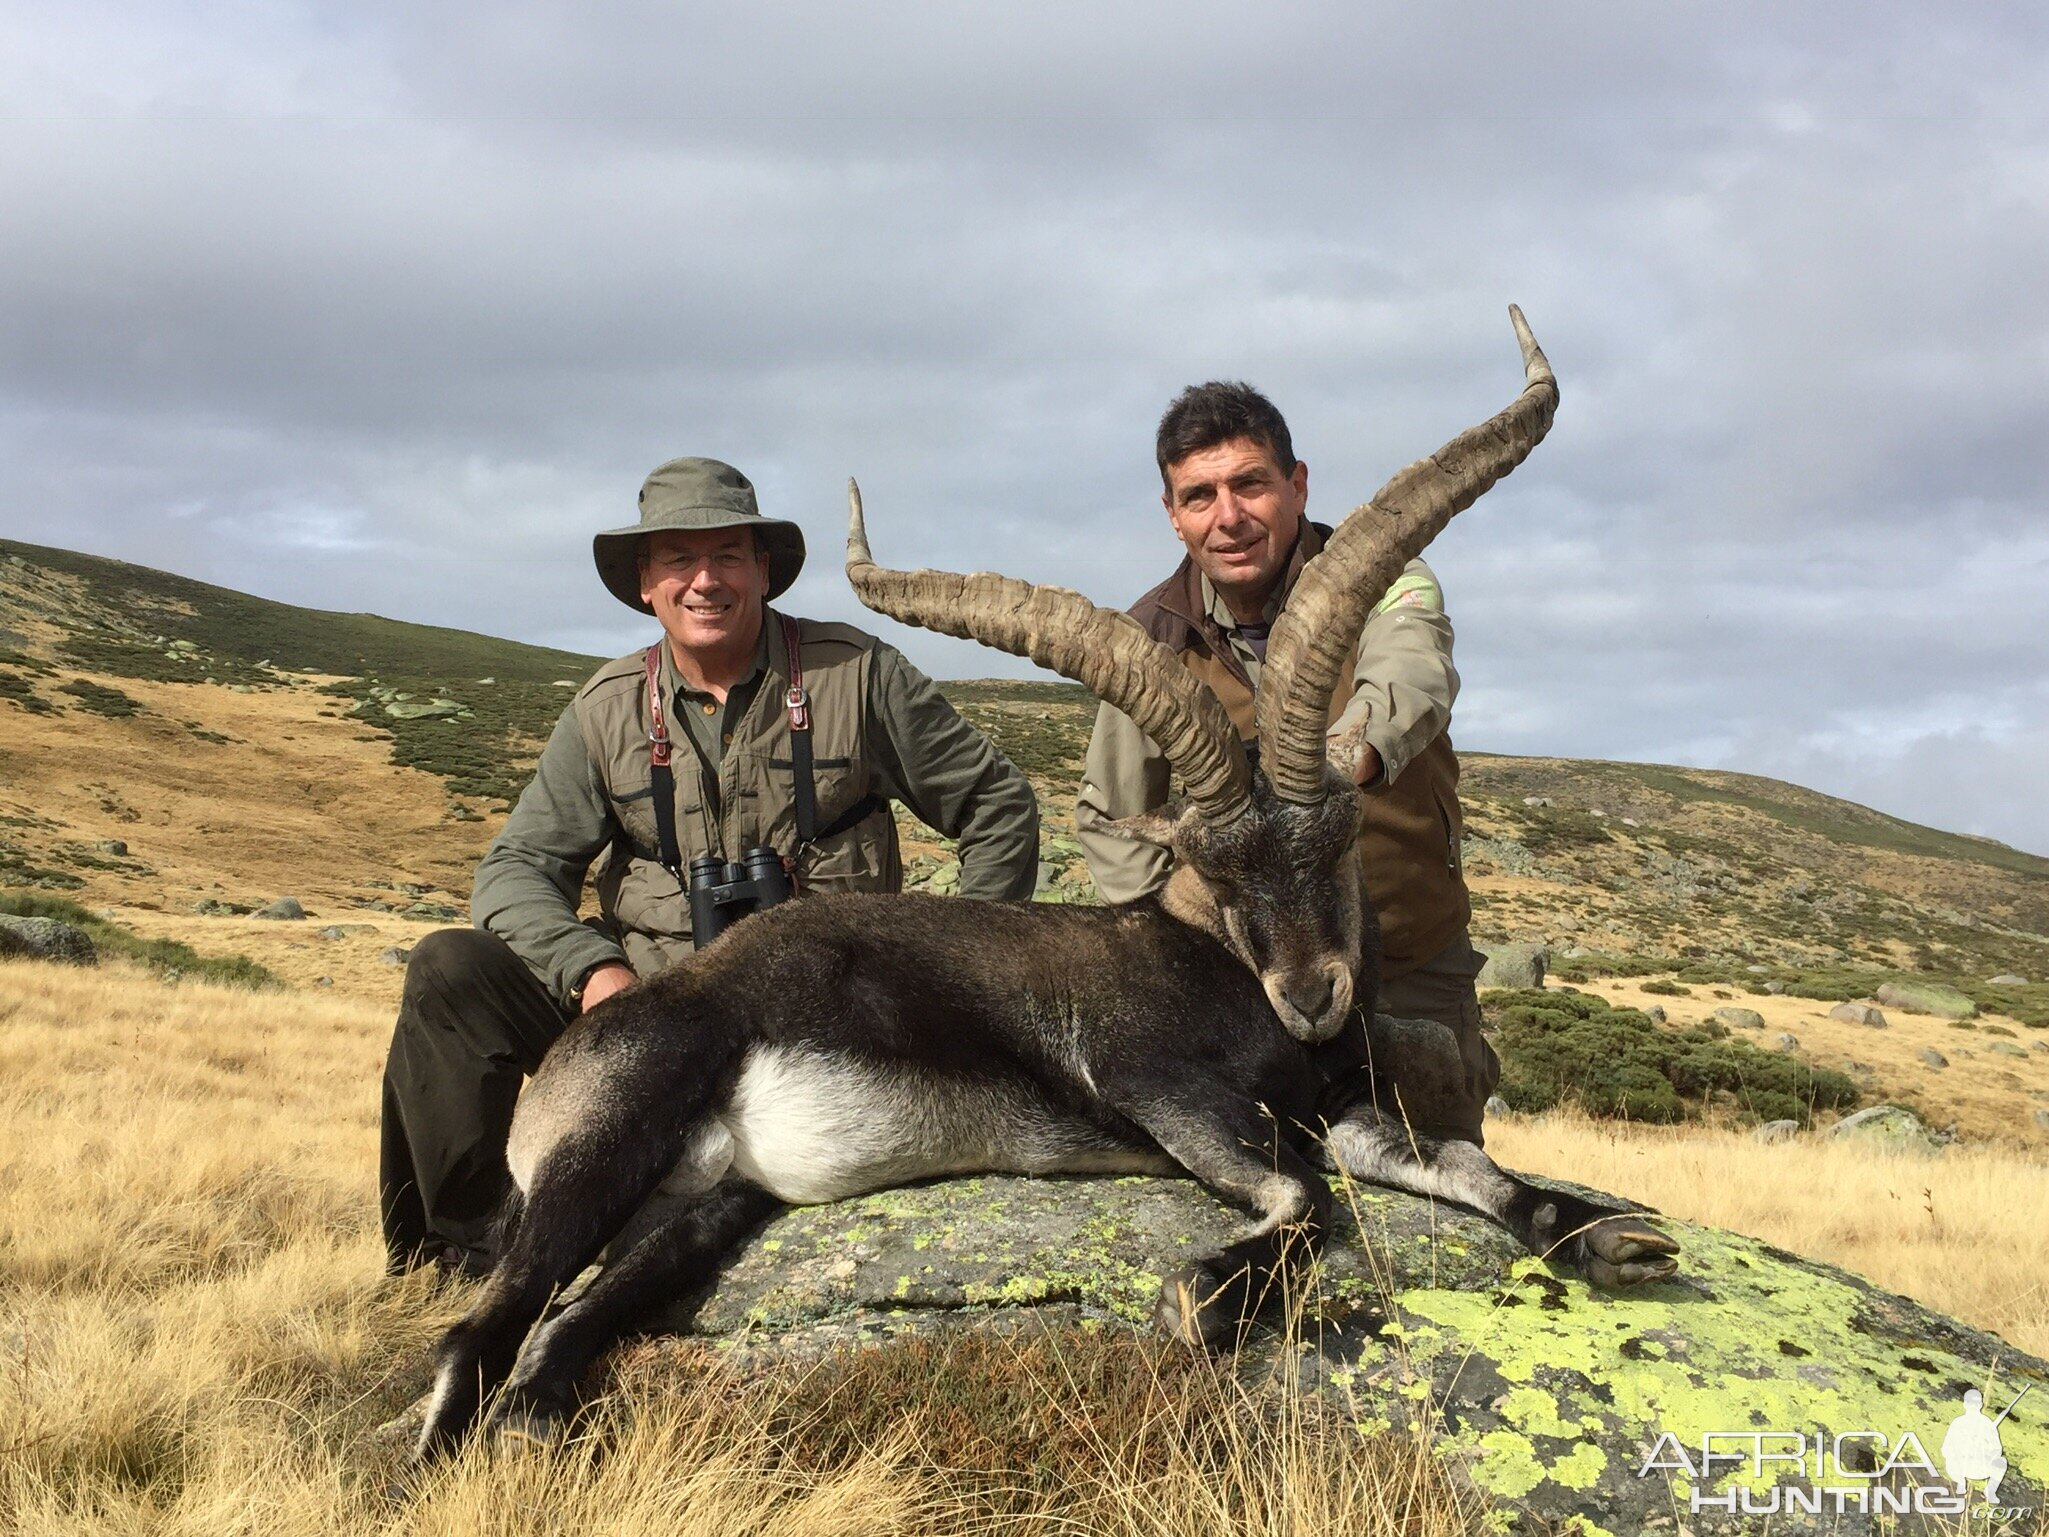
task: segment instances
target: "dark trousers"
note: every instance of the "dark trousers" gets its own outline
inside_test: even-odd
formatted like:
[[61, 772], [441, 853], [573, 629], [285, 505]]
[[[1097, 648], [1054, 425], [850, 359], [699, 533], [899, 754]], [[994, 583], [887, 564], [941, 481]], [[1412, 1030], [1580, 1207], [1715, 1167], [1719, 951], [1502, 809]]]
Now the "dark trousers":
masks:
[[395, 1275], [455, 1248], [455, 1261], [474, 1267], [488, 1262], [493, 1219], [511, 1182], [504, 1153], [519, 1090], [571, 1018], [502, 940], [479, 929], [448, 929], [427, 935], [412, 952], [383, 1082], [380, 1172], [380, 1206], [389, 1270]]

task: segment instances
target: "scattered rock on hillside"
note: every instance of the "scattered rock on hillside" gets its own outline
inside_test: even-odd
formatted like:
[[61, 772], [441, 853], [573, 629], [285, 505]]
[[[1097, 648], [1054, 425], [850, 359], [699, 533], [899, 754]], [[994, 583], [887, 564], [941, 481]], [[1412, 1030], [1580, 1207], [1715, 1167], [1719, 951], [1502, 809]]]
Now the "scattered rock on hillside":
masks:
[[317, 934], [318, 938], [332, 941], [358, 936], [375, 936], [379, 931], [375, 925], [367, 924], [335, 924], [323, 927]]
[[1952, 1019], [1970, 1019], [1976, 1016], [1977, 1008], [1972, 1000], [1957, 990], [1938, 984], [1906, 980], [1882, 984], [1876, 995], [1878, 1003], [1908, 1012], [1930, 1014]]
[[1870, 1004], [1858, 1002], [1844, 1002], [1838, 1004], [1829, 1011], [1829, 1018], [1877, 1029], [1888, 1028], [1888, 1022], [1880, 1009]]
[[1773, 1038], [1774, 1049], [1781, 1052], [1789, 1052], [1798, 1047], [1798, 1038], [1788, 1032], [1780, 1031]]
[[294, 896], [283, 896], [255, 911], [252, 916], [259, 919], [287, 921], [304, 920], [307, 915], [302, 905]]
[[400, 916], [417, 920], [438, 921], [457, 921], [463, 916], [460, 910], [446, 903], [420, 901], [412, 904], [401, 910]]
[[2049, 1130], [2049, 1109], [2037, 1108], [2033, 1113], [2035, 1122], [2038, 1127]]
[[334, 979], [330, 976], [322, 976], [315, 979], [315, 985], [319, 987], [332, 987], [334, 984]]
[[195, 903], [192, 909], [194, 914], [204, 916], [248, 916], [254, 911], [253, 905], [210, 898]]
[[2014, 1042], [2003, 1040], [1993, 1040], [1988, 1045], [1988, 1049], [1995, 1054], [2016, 1057], [2026, 1057], [2026, 1049]]
[[1512, 1109], [1506, 1100], [1498, 1095], [1491, 1095], [1485, 1103], [1484, 1114], [1490, 1118], [1499, 1118], [1512, 1114]]
[[1854, 1140], [1868, 1142], [1888, 1150], [1907, 1152], [1932, 1153], [1939, 1150], [1941, 1144], [1913, 1112], [1897, 1105], [1881, 1104], [1855, 1113], [1837, 1122], [1823, 1134], [1831, 1140]]
[[129, 849], [125, 841], [117, 839], [101, 839], [95, 841], [93, 846], [97, 851], [121, 858], [127, 857]]
[[1946, 1069], [1949, 1065], [1948, 1059], [1940, 1052], [1932, 1048], [1923, 1048], [1918, 1053], [1919, 1060], [1931, 1068], [1940, 1069]]
[[1543, 986], [1549, 954], [1545, 947], [1529, 944], [1510, 943], [1493, 947], [1477, 979], [1479, 987], [1517, 988], [1539, 988]]
[[394, 966], [404, 966], [408, 961], [412, 950], [408, 948], [394, 946], [386, 949], [377, 957], [382, 964]]
[[1800, 1128], [1796, 1120], [1782, 1119], [1762, 1123], [1752, 1131], [1752, 1140], [1764, 1144], [1779, 1144], [1795, 1140]]
[[1668, 1022], [1667, 1012], [1663, 1006], [1658, 1004], [1652, 1004], [1642, 1010], [1646, 1017], [1656, 1024], [1664, 1024]]
[[1528, 807], [1539, 808], [1550, 808], [1553, 804], [1552, 798], [1545, 796], [1532, 795], [1523, 797], [1523, 804]]
[[442, 717], [452, 717], [462, 713], [464, 707], [456, 701], [447, 699], [438, 699], [430, 702], [402, 702], [396, 701], [383, 705], [384, 712], [387, 716], [401, 720]]
[[2001, 986], [2027, 986], [2026, 978], [2010, 973], [2004, 973], [1988, 978], [1988, 985]]
[[85, 966], [97, 965], [97, 951], [89, 936], [76, 926], [46, 917], [19, 917], [0, 915], [0, 958], [22, 958]]
[[1717, 1007], [1710, 1017], [1714, 1022], [1731, 1029], [1760, 1030], [1766, 1025], [1763, 1016], [1750, 1008], [1734, 1006]]

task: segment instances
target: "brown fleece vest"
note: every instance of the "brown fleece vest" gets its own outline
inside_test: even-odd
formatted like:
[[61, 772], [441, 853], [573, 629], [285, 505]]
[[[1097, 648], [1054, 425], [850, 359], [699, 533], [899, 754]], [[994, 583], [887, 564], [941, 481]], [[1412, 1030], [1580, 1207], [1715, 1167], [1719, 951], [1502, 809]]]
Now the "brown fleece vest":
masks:
[[[1459, 763], [1446, 732], [1416, 755], [1392, 785], [1364, 793], [1358, 846], [1365, 887], [1381, 922], [1384, 979], [1400, 976], [1433, 957], [1468, 928], [1472, 911], [1461, 868], [1462, 811], [1457, 795]], [[1222, 631], [1204, 610], [1197, 568], [1186, 558], [1173, 574], [1129, 610], [1153, 638], [1168, 646], [1219, 699], [1244, 742], [1256, 741], [1255, 692]], [[1283, 607], [1306, 561], [1321, 549], [1328, 532], [1306, 521], [1284, 577]], [[1330, 705], [1329, 720], [1336, 722], [1353, 692], [1353, 666], [1345, 667]]]

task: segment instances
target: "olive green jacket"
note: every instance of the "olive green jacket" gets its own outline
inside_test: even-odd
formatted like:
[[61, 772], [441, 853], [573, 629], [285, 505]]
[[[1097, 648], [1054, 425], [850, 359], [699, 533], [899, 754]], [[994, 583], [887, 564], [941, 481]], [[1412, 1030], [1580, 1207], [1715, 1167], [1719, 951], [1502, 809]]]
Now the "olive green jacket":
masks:
[[[660, 860], [653, 803], [643, 651], [601, 667], [560, 719], [525, 792], [476, 872], [472, 921], [502, 938], [558, 999], [567, 1005], [595, 966], [622, 960], [644, 975], [680, 960], [692, 950], [687, 896]], [[958, 841], [963, 897], [1029, 899], [1037, 877], [1039, 816], [1025, 778], [895, 649], [851, 626], [800, 621], [804, 682], [810, 696], [818, 827], [825, 828], [868, 796], [901, 802], [922, 820]], [[732, 861], [757, 843], [796, 855], [790, 733], [785, 701], [790, 668], [780, 623], [769, 611], [758, 687], [723, 725], [729, 738], [715, 763], [692, 741], [681, 682], [664, 645], [659, 685], [672, 740], [677, 837], [683, 864], [709, 853]], [[896, 890], [902, 881], [892, 814], [886, 804], [803, 852], [796, 869], [800, 891]], [[583, 883], [595, 862], [599, 914], [590, 922], [578, 918]]]
[[[1453, 635], [1436, 578], [1422, 561], [1412, 561], [1364, 625], [1351, 676], [1342, 680], [1331, 704], [1331, 734], [1365, 723], [1364, 738], [1378, 751], [1384, 767], [1365, 795], [1360, 840], [1361, 867], [1383, 931], [1383, 977], [1399, 976], [1428, 960], [1466, 931], [1471, 911], [1461, 866], [1462, 813], [1457, 796], [1458, 764], [1446, 731], [1460, 682], [1452, 660]], [[1101, 824], [1159, 807], [1170, 798], [1170, 769], [1156, 747], [1125, 714], [1100, 706], [1076, 807], [1077, 834], [1099, 893], [1108, 902], [1130, 901], [1165, 884], [1173, 862], [1169, 851], [1107, 833]], [[1254, 740], [1253, 709], [1260, 664], [1206, 578], [1185, 558], [1176, 572], [1133, 606], [1132, 614], [1216, 693], [1245, 741]], [[1307, 560], [1320, 550], [1329, 530], [1305, 523], [1272, 612], [1279, 612]]]

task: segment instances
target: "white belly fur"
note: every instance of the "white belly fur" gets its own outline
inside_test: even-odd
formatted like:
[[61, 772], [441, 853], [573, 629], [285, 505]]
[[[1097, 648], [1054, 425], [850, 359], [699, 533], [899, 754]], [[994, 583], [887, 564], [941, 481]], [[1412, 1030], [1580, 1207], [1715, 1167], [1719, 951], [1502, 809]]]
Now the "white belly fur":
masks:
[[705, 1189], [729, 1168], [789, 1203], [808, 1204], [836, 1200], [909, 1180], [961, 1173], [1143, 1172], [1161, 1168], [1162, 1154], [1118, 1147], [1084, 1123], [1066, 1118], [1025, 1089], [954, 1081], [781, 1047], [759, 1046], [750, 1053], [717, 1130], [700, 1132], [664, 1188]]

